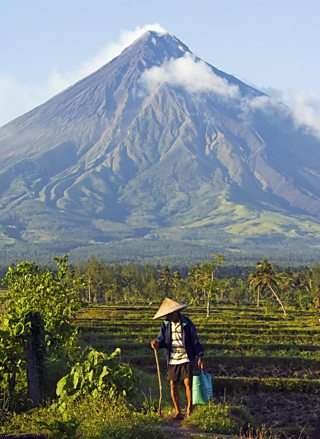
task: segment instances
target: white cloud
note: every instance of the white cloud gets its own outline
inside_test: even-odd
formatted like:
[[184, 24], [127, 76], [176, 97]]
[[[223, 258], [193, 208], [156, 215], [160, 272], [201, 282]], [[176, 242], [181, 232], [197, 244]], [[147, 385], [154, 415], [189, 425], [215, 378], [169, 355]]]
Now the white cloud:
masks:
[[273, 113], [277, 111], [285, 114], [289, 112], [289, 109], [282, 103], [276, 99], [272, 97], [265, 95], [260, 96], [248, 97], [242, 98], [240, 106], [241, 108], [243, 118], [250, 118], [252, 112], [258, 110], [263, 111], [266, 113]]
[[300, 91], [301, 92], [291, 92], [289, 96], [289, 104], [292, 109], [295, 122], [299, 126], [303, 126], [307, 127], [311, 130], [313, 134], [320, 138], [320, 95], [315, 93], [308, 93]]
[[265, 110], [271, 108], [275, 106], [275, 102], [274, 99], [273, 99], [268, 96], [256, 96], [256, 97], [249, 99], [244, 100], [245, 105], [249, 108], [254, 110], [257, 109]]
[[193, 93], [210, 92], [215, 93], [226, 98], [235, 98], [239, 96], [239, 88], [231, 84], [225, 79], [215, 74], [207, 64], [200, 60], [195, 60], [188, 52], [184, 56], [177, 59], [172, 59], [160, 66], [155, 66], [143, 73], [141, 77], [142, 84], [151, 92], [154, 88], [166, 84], [176, 85], [184, 87], [188, 91]]
[[0, 73], [0, 126], [39, 105], [86, 76], [92, 73], [117, 56], [128, 46], [149, 30], [162, 34], [167, 32], [162, 26], [157, 24], [147, 24], [143, 26], [139, 26], [133, 31], [129, 31], [123, 30], [117, 42], [110, 42], [94, 57], [82, 63], [80, 67], [71, 72], [62, 72], [56, 71], [52, 73], [39, 85], [18, 83], [13, 77]]
[[310, 93], [299, 91], [293, 91], [285, 92], [272, 89], [274, 95], [281, 96], [283, 103], [271, 96], [259, 96], [249, 99], [243, 99], [241, 103], [242, 111], [245, 117], [250, 117], [251, 111], [260, 110], [267, 112], [272, 112], [279, 111], [286, 115], [292, 117], [297, 127], [307, 128], [314, 135], [320, 138], [320, 95], [315, 93]]

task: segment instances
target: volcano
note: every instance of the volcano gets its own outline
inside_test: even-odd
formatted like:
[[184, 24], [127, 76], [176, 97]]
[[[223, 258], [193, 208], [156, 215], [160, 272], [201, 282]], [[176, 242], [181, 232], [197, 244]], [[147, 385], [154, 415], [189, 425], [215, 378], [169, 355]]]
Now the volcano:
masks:
[[171, 34], [148, 31], [109, 63], [38, 107], [0, 128], [0, 246], [3, 257], [7, 259], [21, 257], [43, 258], [68, 252], [76, 258], [85, 258], [92, 254], [114, 261], [201, 258], [218, 251], [235, 258], [249, 254], [277, 254], [289, 259], [291, 254], [318, 257], [317, 241], [320, 236], [320, 140], [304, 126], [298, 127], [289, 108], [234, 77], [221, 71], [195, 56], [184, 43]]

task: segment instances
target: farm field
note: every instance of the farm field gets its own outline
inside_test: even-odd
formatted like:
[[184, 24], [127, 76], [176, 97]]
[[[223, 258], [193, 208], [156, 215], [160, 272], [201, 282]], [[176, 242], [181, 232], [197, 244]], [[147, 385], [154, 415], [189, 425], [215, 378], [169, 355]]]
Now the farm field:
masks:
[[[210, 317], [206, 318], [205, 308], [188, 308], [185, 313], [190, 316], [196, 325], [200, 339], [205, 349], [205, 369], [213, 375], [214, 402], [227, 402], [245, 407], [252, 416], [255, 426], [270, 429], [273, 434], [280, 434], [284, 437], [310, 437], [320, 410], [320, 325], [318, 313], [305, 311], [301, 312], [290, 310], [286, 319], [280, 311], [267, 312], [263, 307], [222, 305], [212, 308]], [[95, 349], [109, 353], [119, 346], [123, 360], [128, 362], [142, 374], [144, 382], [141, 386], [144, 393], [156, 400], [158, 395], [155, 385], [148, 388], [149, 383], [158, 379], [153, 353], [148, 344], [157, 334], [162, 320], [151, 320], [158, 306], [113, 306], [97, 305], [79, 310], [75, 323], [79, 328], [83, 346], [91, 344]], [[166, 404], [170, 406], [169, 390], [165, 382], [165, 366], [164, 352], [159, 353]]]

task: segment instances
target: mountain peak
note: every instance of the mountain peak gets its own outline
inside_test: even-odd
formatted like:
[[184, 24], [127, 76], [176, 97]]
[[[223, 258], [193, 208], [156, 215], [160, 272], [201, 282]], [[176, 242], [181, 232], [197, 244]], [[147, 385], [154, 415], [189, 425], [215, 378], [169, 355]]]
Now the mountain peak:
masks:
[[186, 45], [173, 34], [166, 31], [161, 32], [150, 29], [151, 30], [148, 30], [133, 42], [133, 44], [134, 44], [139, 41], [146, 41], [150, 39], [151, 39], [152, 43], [155, 44], [160, 41], [165, 41], [167, 44], [180, 45], [184, 47], [188, 47]]
[[177, 58], [182, 56], [187, 52], [191, 53], [190, 49], [180, 40], [174, 35], [168, 32], [154, 31], [156, 30], [148, 30], [133, 42], [133, 43], [123, 50], [122, 55], [128, 54], [136, 56], [141, 55], [146, 51], [146, 49], [150, 56], [151, 52], [162, 61], [172, 58]]

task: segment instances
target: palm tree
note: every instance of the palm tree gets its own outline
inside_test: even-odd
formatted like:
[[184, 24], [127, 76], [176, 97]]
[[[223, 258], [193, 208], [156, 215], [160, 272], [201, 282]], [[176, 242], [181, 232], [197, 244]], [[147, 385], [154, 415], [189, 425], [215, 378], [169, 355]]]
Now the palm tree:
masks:
[[221, 266], [226, 257], [220, 254], [216, 254], [213, 259], [209, 262], [204, 263], [200, 265], [193, 267], [190, 273], [190, 277], [192, 281], [194, 288], [197, 293], [202, 292], [204, 297], [204, 300], [206, 304], [207, 318], [210, 316], [210, 310], [211, 298], [215, 288], [217, 281], [216, 277], [216, 273], [217, 269]]
[[190, 285], [193, 291], [192, 292], [192, 302], [195, 304], [199, 304], [200, 296], [201, 291], [202, 293], [202, 288], [201, 269], [199, 265], [194, 265], [191, 269], [188, 274], [188, 282]]
[[162, 267], [159, 273], [158, 284], [162, 287], [165, 292], [165, 295], [168, 295], [171, 289], [172, 285], [172, 274], [169, 267], [167, 265], [163, 267]]
[[279, 304], [285, 316], [287, 315], [286, 311], [278, 293], [279, 293], [280, 285], [282, 278], [280, 274], [276, 272], [274, 265], [270, 263], [266, 258], [263, 262], [258, 262], [256, 266], [256, 272], [249, 274], [249, 283], [257, 292], [258, 299], [257, 300], [257, 306], [259, 303], [260, 296], [264, 291], [269, 290], [275, 298]]
[[257, 293], [257, 307], [261, 306], [260, 305], [261, 287], [260, 276], [257, 271], [254, 272], [249, 274], [248, 278], [249, 282], [249, 284], [252, 288], [254, 292], [255, 290]]
[[302, 275], [302, 286], [306, 293], [308, 297], [310, 303], [312, 303], [315, 308], [318, 309], [320, 304], [320, 293], [319, 270], [319, 266], [316, 265], [312, 268], [305, 270]]
[[178, 271], [174, 271], [171, 277], [171, 286], [174, 292], [176, 298], [179, 293], [180, 293], [183, 287], [183, 283], [181, 273]]
[[208, 318], [210, 315], [210, 308], [211, 298], [214, 286], [215, 276], [215, 271], [216, 267], [215, 265], [215, 261], [210, 261], [212, 262], [206, 263], [201, 265], [201, 275], [202, 273], [201, 279], [206, 302], [206, 317]]

